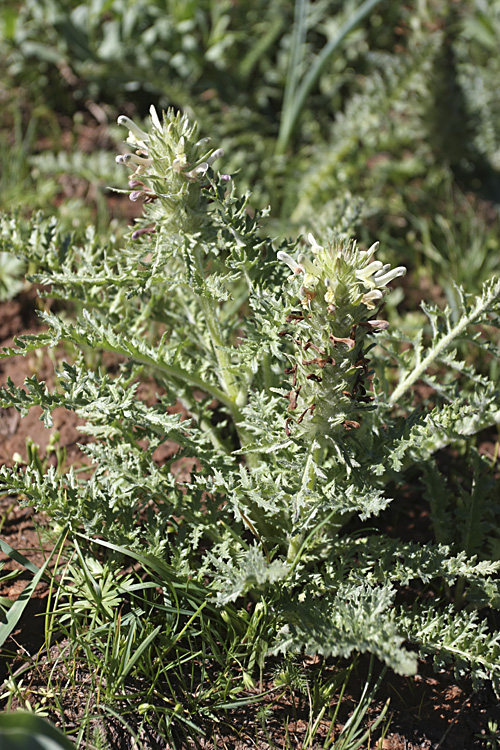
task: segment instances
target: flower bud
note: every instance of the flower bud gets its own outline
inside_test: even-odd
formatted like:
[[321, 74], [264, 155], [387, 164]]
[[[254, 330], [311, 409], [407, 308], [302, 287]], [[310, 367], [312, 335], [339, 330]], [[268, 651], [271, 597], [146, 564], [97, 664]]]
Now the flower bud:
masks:
[[115, 160], [117, 163], [121, 163], [127, 165], [130, 163], [140, 166], [151, 166], [153, 163], [153, 159], [145, 158], [139, 156], [131, 153], [126, 154], [117, 156]]
[[150, 107], [150, 112], [151, 120], [153, 125], [157, 130], [162, 131], [162, 125], [159, 118], [155, 108], [153, 104]]
[[136, 240], [140, 238], [142, 236], [146, 234], [154, 234], [156, 230], [155, 229], [154, 227], [145, 227], [147, 228], [142, 228], [134, 231], [131, 236], [132, 240]]
[[128, 128], [131, 134], [141, 141], [149, 141], [149, 135], [135, 124], [131, 119], [124, 115], [120, 115], [117, 119], [117, 123]]

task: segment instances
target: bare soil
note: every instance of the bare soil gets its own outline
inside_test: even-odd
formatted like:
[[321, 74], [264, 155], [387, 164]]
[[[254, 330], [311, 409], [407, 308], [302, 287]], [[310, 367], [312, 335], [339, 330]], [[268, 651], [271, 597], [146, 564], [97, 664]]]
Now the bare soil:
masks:
[[[450, 671], [434, 672], [430, 665], [422, 662], [417, 677], [403, 678], [390, 674], [384, 681], [371, 714], [372, 720], [390, 697], [390, 726], [381, 747], [385, 750], [469, 750], [500, 747], [500, 743], [486, 744], [489, 720], [500, 724], [500, 704], [489, 686], [484, 686], [474, 693], [468, 680], [456, 680]], [[227, 720], [216, 726], [207, 721], [206, 741], [200, 740], [199, 747], [209, 750], [215, 748], [211, 739], [217, 733], [217, 747], [235, 750], [246, 748], [268, 749], [270, 737], [276, 747], [302, 748], [308, 717], [307, 700], [302, 696], [287, 694], [269, 699], [270, 717], [262, 728], [259, 718], [262, 704], [227, 714]], [[77, 444], [84, 438], [78, 429], [79, 419], [72, 413], [57, 409], [54, 415], [54, 427], [48, 431], [41, 421], [39, 410], [33, 409], [22, 420], [13, 409], [0, 410], [0, 463], [11, 465], [16, 452], [26, 459], [26, 439], [30, 439], [39, 445], [42, 458], [52, 433], [59, 432], [59, 444], [67, 451], [69, 463], [81, 457]], [[22, 665], [34, 664], [23, 679], [30, 684], [40, 682], [40, 664], [44, 659], [48, 665], [54, 657], [53, 651], [44, 655], [44, 615], [47, 605], [48, 584], [42, 582], [31, 600], [17, 628], [5, 645], [0, 656], [0, 683]], [[52, 550], [43, 532], [45, 519], [14, 497], [0, 497], [0, 537], [39, 566]], [[36, 304], [36, 290], [30, 289], [14, 300], [0, 304], [0, 346], [12, 346], [14, 336], [39, 330], [39, 323], [34, 311]], [[53, 364], [45, 357], [33, 354], [0, 361], [0, 384], [4, 385], [9, 377], [18, 385], [34, 373], [50, 382]], [[402, 503], [398, 517], [386, 516], [387, 527], [406, 527], [408, 536], [422, 541], [428, 536], [428, 512], [424, 502], [410, 492], [407, 507]], [[0, 560], [5, 563], [4, 571], [17, 569], [21, 572], [15, 579], [0, 583], [0, 596], [16, 600], [32, 576], [2, 554]], [[82, 675], [80, 696], [72, 696], [68, 705], [67, 726], [75, 726], [88, 698], [85, 694], [85, 675]], [[360, 692], [363, 669], [363, 661], [358, 669], [359, 683], [353, 682], [339, 717], [339, 728], [346, 719]], [[143, 737], [147, 750], [164, 747], [156, 737]], [[116, 748], [128, 748], [127, 741], [117, 729], [113, 741]], [[493, 438], [485, 436], [483, 450], [493, 454], [495, 446]], [[329, 724], [325, 721], [318, 733], [317, 743], [328, 734]], [[288, 723], [288, 746], [282, 729]]]

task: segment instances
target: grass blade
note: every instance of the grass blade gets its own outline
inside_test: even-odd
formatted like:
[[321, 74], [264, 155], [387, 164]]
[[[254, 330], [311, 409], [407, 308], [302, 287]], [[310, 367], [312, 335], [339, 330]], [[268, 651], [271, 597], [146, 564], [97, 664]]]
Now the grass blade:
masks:
[[0, 716], [0, 747], [4, 750], [35, 750], [44, 748], [54, 750], [75, 750], [75, 745], [57, 728], [41, 717], [29, 712], [19, 711], [20, 712], [5, 713]]
[[41, 568], [37, 569], [37, 572], [30, 583], [29, 582], [19, 597], [12, 605], [0, 623], [0, 646], [2, 646], [16, 626], [22, 615], [38, 584], [43, 577], [53, 555], [66, 536], [67, 531], [65, 528], [60, 535], [50, 555]]
[[35, 575], [39, 572], [39, 568], [18, 551], [13, 548], [6, 542], [0, 538], [0, 551], [13, 560], [18, 563], [31, 572]]
[[283, 110], [276, 147], [276, 154], [281, 156], [285, 153], [299, 116], [304, 106], [307, 96], [317, 81], [322, 70], [330, 57], [337, 49], [349, 33], [382, 1], [380, 0], [365, 0], [340, 28], [337, 35], [325, 45], [304, 77], [300, 85], [294, 92], [294, 96], [287, 100]]

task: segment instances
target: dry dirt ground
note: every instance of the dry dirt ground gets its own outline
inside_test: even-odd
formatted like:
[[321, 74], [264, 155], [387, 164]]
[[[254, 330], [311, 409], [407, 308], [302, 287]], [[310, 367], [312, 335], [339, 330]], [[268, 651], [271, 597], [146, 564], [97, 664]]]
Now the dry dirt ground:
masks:
[[[473, 750], [477, 748], [500, 749], [500, 738], [487, 744], [488, 722], [496, 722], [500, 727], [500, 703], [487, 685], [474, 693], [468, 681], [456, 681], [450, 672], [435, 673], [430, 665], [422, 663], [418, 675], [413, 678], [387, 677], [382, 686], [373, 713], [373, 719], [387, 698], [391, 699], [390, 708], [391, 722], [382, 746], [386, 750]], [[48, 586], [42, 583], [31, 600], [19, 624], [0, 654], [0, 686], [9, 673], [36, 656], [44, 642], [44, 621], [42, 615], [46, 609]], [[18, 497], [0, 497], [0, 536], [39, 566], [49, 548], [42, 532], [44, 519], [20, 503]], [[42, 456], [48, 439], [48, 433], [35, 410], [21, 420], [15, 410], [0, 410], [0, 463], [11, 464], [14, 452], [26, 456], [26, 437], [41, 446]], [[307, 718], [307, 705], [297, 703], [296, 696], [288, 696], [272, 706], [273, 714], [266, 727], [276, 748], [302, 748]], [[232, 750], [251, 748], [265, 750], [271, 746], [264, 732], [259, 730], [255, 706], [227, 717], [226, 731], [220, 726], [217, 747]], [[35, 290], [31, 290], [12, 301], [0, 305], [0, 346], [11, 346], [14, 335], [33, 332], [37, 327]], [[0, 361], [0, 384], [5, 384], [9, 376], [17, 385], [35, 372], [42, 378], [50, 379], [51, 363], [33, 354], [27, 357]], [[76, 428], [78, 420], [73, 414], [56, 409], [53, 429], [60, 433], [60, 445], [66, 449], [69, 463], [79, 454], [77, 444], [83, 438]], [[405, 519], [408, 534], [415, 538], [425, 537], [427, 510], [414, 502], [408, 503]], [[16, 579], [0, 583], [0, 596], [15, 600], [31, 577], [23, 571]], [[339, 720], [345, 721], [360, 686], [351, 683], [352, 696], [345, 701]], [[208, 749], [214, 747], [212, 740], [201, 740], [199, 746]], [[127, 748], [126, 740], [117, 736], [115, 747]], [[288, 718], [288, 745], [284, 742], [283, 727]], [[6, 559], [4, 571], [20, 567]], [[148, 748], [165, 747], [152, 740], [147, 743]], [[326, 721], [319, 736], [325, 736], [329, 726]], [[27, 672], [24, 678], [27, 682], [35, 677]], [[207, 737], [213, 737], [213, 728], [207, 728]], [[485, 451], [491, 447], [485, 438]]]

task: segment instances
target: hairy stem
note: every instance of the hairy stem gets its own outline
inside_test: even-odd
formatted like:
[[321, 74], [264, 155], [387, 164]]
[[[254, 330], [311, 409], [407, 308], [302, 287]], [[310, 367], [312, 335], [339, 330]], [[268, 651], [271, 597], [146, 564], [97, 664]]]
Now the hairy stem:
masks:
[[[320, 447], [317, 442], [313, 439], [311, 443], [309, 451], [302, 476], [301, 487], [296, 497], [296, 506], [294, 514], [295, 518], [293, 520], [294, 525], [298, 525], [301, 519], [301, 515], [300, 507], [302, 499], [307, 497], [307, 493], [315, 488], [316, 476], [314, 472], [314, 464], [318, 462], [319, 458]], [[305, 536], [305, 532], [301, 531], [291, 537], [289, 542], [287, 556], [287, 563], [293, 564], [301, 550]]]
[[429, 367], [451, 344], [469, 325], [481, 317], [491, 306], [500, 293], [500, 283], [493, 285], [489, 293], [478, 299], [475, 306], [470, 310], [469, 314], [461, 317], [457, 324], [452, 328], [435, 345], [424, 359], [416, 363], [415, 367], [401, 382], [391, 395], [389, 401], [391, 404], [395, 404], [399, 401], [403, 394], [411, 388], [425, 372]]
[[[230, 398], [232, 403], [236, 404], [240, 394], [234, 378], [230, 371], [231, 361], [224, 344], [218, 314], [212, 299], [201, 295], [197, 295], [197, 299], [203, 313], [219, 368], [218, 377], [221, 386]], [[204, 279], [204, 271], [201, 258], [201, 252], [198, 247], [195, 254], [197, 269], [202, 279]]]
[[[218, 376], [220, 384], [227, 396], [224, 402], [229, 409], [235, 425], [243, 451], [245, 445], [250, 442], [250, 436], [241, 426], [242, 416], [239, 408], [246, 399], [246, 393], [237, 384], [231, 372], [231, 360], [223, 340], [218, 311], [213, 299], [197, 294], [197, 299], [204, 316], [218, 365]], [[201, 255], [201, 248], [196, 248], [195, 255], [197, 270], [203, 280], [205, 276]], [[258, 455], [250, 454], [246, 456], [248, 465], [256, 465], [259, 461]]]

